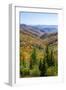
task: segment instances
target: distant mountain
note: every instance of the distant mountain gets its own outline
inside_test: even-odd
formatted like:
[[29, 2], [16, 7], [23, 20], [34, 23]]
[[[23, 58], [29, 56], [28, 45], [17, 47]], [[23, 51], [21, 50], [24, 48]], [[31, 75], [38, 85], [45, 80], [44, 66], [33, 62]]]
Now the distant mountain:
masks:
[[48, 33], [57, 32], [58, 32], [58, 25], [37, 25], [33, 26], [37, 29], [40, 29], [40, 31]]
[[27, 25], [25, 24], [21, 24], [20, 27], [20, 31], [25, 32], [32, 34], [36, 36], [40, 36], [39, 37], [45, 34], [45, 32], [43, 32], [39, 29], [34, 27], [34, 26]]
[[51, 33], [49, 33], [41, 36], [40, 38], [45, 39], [45, 38], [49, 38], [55, 36], [59, 35], [58, 34], [57, 32], [53, 33], [55, 32]]
[[43, 48], [43, 45], [48, 44], [57, 44], [58, 38], [58, 34], [57, 29], [58, 31], [58, 26], [54, 25], [34, 25], [36, 26], [31, 25], [21, 24], [20, 27], [20, 38], [21, 36], [20, 41], [22, 46], [24, 44], [29, 46], [30, 44], [30, 46], [34, 44], [37, 46], [42, 46]]
[[25, 33], [29, 34], [40, 37], [45, 37], [45, 39], [48, 35], [49, 34], [55, 33], [54, 34], [58, 32], [58, 26], [56, 25], [32, 25], [20, 24], [20, 31]]

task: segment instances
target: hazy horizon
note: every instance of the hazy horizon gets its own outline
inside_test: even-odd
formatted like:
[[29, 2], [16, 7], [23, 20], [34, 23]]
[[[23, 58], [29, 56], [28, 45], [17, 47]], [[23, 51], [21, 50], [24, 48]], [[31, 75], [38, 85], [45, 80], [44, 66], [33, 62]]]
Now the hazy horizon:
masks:
[[[44, 25], [51, 26], [46, 24], [41, 25], [43, 24], [35, 24], [37, 25], [31, 24], [27, 24], [21, 23], [21, 25], [25, 25], [32, 26], [42, 26]], [[59, 26], [57, 25], [50, 25], [53, 26]]]

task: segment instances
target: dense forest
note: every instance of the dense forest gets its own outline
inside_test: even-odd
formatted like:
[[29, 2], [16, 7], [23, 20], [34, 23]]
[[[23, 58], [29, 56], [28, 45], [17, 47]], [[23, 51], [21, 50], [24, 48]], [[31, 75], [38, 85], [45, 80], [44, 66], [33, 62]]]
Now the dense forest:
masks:
[[58, 74], [58, 64], [57, 51], [58, 53], [57, 46], [57, 33], [53, 32], [52, 34], [47, 35], [43, 35], [39, 37], [40, 36], [35, 35], [35, 32], [34, 34], [30, 32], [25, 32], [28, 30], [24, 31], [26, 30], [23, 28], [24, 30], [21, 30], [20, 33], [20, 75], [21, 79], [23, 77], [40, 77], [47, 76], [45, 77], [50, 76], [57, 76]]

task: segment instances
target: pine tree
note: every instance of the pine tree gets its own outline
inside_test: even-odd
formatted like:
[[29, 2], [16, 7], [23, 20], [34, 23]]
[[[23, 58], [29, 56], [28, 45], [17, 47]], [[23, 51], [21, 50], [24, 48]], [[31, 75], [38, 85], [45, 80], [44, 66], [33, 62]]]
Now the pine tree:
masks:
[[36, 49], [34, 48], [31, 55], [31, 59], [32, 61], [31, 62], [33, 65], [36, 64], [37, 61], [36, 56]]
[[53, 51], [52, 49], [49, 54], [49, 46], [47, 44], [46, 51], [46, 59], [48, 66], [53, 66], [54, 64]]
[[[46, 56], [45, 56], [45, 52], [44, 52], [44, 57], [42, 61], [40, 59], [39, 70], [40, 70], [40, 76], [46, 76], [46, 71], [47, 71], [47, 62], [46, 62]], [[43, 61], [43, 62], [42, 62]]]
[[51, 59], [50, 64], [52, 66], [56, 65], [55, 64], [53, 56], [53, 50], [51, 50], [51, 56], [50, 54]]
[[45, 52], [45, 58], [48, 65], [49, 67], [49, 58], [50, 60], [49, 51], [49, 46], [47, 45], [45, 50], [46, 54]]
[[46, 71], [47, 69], [46, 64], [46, 60], [44, 58], [43, 63], [43, 70], [42, 71], [44, 72], [42, 72], [44, 76], [46, 75]]
[[30, 69], [32, 69], [32, 64], [33, 66], [32, 60], [30, 60]]
[[42, 62], [40, 59], [39, 66], [39, 70], [42, 71], [42, 66], [43, 68]]

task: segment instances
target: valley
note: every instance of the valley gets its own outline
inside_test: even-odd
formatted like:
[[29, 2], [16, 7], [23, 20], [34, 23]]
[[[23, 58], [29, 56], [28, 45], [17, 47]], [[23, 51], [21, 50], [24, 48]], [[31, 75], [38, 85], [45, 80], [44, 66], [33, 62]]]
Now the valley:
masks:
[[32, 25], [28, 25], [22, 24], [20, 26], [20, 75], [21, 79], [23, 77], [35, 77], [39, 76], [37, 77], [42, 76], [57, 76], [58, 74], [58, 58], [57, 53], [58, 55], [57, 51], [58, 53], [58, 34], [57, 29], [58, 29], [56, 25], [34, 25], [36, 26]]

